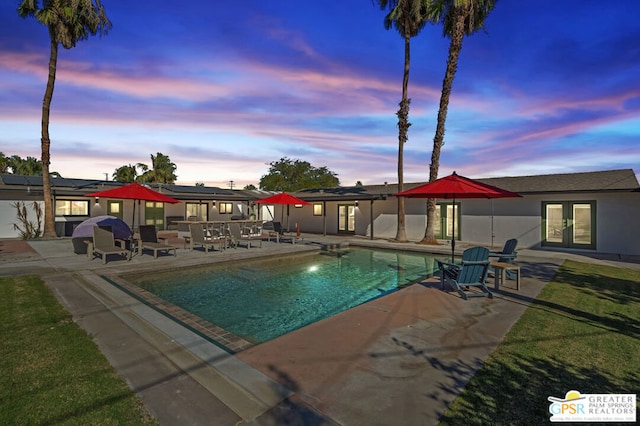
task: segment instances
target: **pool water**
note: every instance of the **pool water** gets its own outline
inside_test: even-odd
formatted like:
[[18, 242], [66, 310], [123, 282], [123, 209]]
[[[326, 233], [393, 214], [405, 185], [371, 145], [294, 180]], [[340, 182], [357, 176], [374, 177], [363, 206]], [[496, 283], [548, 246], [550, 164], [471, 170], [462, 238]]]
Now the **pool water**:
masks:
[[279, 336], [397, 290], [401, 287], [431, 275], [436, 269], [435, 258], [430, 254], [350, 247], [335, 253], [292, 255], [285, 258], [231, 262], [224, 265], [127, 277], [128, 281], [238, 336], [255, 343], [267, 341]]

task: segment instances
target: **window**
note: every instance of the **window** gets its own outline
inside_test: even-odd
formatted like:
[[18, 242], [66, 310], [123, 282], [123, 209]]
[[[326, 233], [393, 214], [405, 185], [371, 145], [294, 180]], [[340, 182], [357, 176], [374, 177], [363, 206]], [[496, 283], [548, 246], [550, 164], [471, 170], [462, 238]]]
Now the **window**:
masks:
[[186, 216], [190, 221], [192, 217], [193, 218], [198, 221], [206, 221], [207, 219], [208, 206], [207, 203], [186, 203]]
[[107, 203], [107, 214], [113, 216], [114, 216], [122, 220], [123, 218], [123, 201], [121, 200], [109, 200]]
[[56, 216], [89, 216], [89, 200], [56, 200], [55, 207], [55, 212]]
[[122, 202], [117, 202], [109, 201], [108, 206], [109, 213], [115, 215], [121, 213], [121, 210]]
[[321, 204], [313, 204], [313, 215], [316, 216], [322, 216], [323, 212], [323, 205]]
[[222, 214], [231, 214], [233, 211], [233, 203], [221, 202], [219, 204], [219, 213]]

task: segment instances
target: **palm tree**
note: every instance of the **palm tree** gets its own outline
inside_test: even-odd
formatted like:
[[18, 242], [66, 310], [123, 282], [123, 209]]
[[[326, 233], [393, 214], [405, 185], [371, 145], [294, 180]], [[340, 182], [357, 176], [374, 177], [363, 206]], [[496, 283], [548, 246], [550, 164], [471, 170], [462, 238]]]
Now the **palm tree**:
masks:
[[117, 182], [126, 183], [131, 183], [136, 182], [138, 175], [137, 171], [136, 166], [130, 164], [128, 165], [124, 165], [116, 169], [112, 175], [112, 179]]
[[[485, 20], [495, 6], [497, 0], [446, 0], [445, 9], [442, 14], [443, 35], [450, 38], [450, 43], [446, 69], [442, 89], [433, 146], [430, 168], [429, 182], [435, 181], [438, 177], [440, 153], [444, 142], [445, 126], [450, 96], [464, 37], [471, 35], [484, 27]], [[435, 199], [427, 199], [427, 224], [424, 237], [421, 243], [428, 244], [437, 244], [434, 233], [434, 223], [436, 204]]]
[[30, 176], [42, 176], [43, 167], [42, 162], [36, 158], [31, 156], [28, 156], [24, 159], [17, 155], [12, 155], [8, 160], [9, 167], [12, 169], [12, 173], [17, 175]]
[[158, 152], [156, 156], [151, 155], [151, 160], [152, 166], [150, 170], [145, 164], [138, 164], [138, 167], [142, 167], [143, 173], [139, 178], [140, 181], [144, 183], [158, 183], [173, 184], [177, 178], [175, 174], [177, 167], [170, 159], [169, 157]]
[[[408, 120], [410, 100], [408, 96], [408, 87], [410, 64], [410, 38], [417, 35], [427, 22], [434, 22], [438, 21], [437, 9], [433, 7], [434, 0], [377, 0], [381, 10], [390, 9], [384, 20], [385, 29], [390, 29], [393, 25], [403, 38], [405, 46], [404, 53], [404, 66], [402, 92], [402, 97], [397, 114], [399, 131], [398, 164], [398, 192], [403, 191], [403, 153], [404, 145], [408, 139], [408, 130], [411, 124]], [[398, 207], [397, 231], [395, 239], [399, 242], [407, 242], [405, 218], [405, 197], [397, 197]]]
[[112, 26], [99, 0], [43, 0], [41, 8], [38, 0], [22, 0], [17, 10], [20, 17], [33, 17], [40, 23], [48, 28], [50, 39], [50, 51], [48, 79], [44, 96], [42, 110], [41, 135], [42, 169], [45, 216], [44, 237], [56, 237], [53, 203], [49, 169], [50, 159], [49, 114], [55, 83], [58, 49], [60, 44], [66, 49], [70, 49], [76, 45], [77, 41], [87, 39], [89, 35], [106, 34]]

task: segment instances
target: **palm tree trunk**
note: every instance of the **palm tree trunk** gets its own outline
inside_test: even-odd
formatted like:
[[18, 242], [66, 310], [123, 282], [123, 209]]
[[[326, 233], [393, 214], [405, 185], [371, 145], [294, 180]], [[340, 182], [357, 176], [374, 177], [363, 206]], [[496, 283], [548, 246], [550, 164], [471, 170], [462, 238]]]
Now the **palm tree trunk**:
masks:
[[[442, 90], [437, 120], [437, 124], [433, 147], [430, 169], [429, 182], [435, 181], [438, 177], [440, 153], [444, 143], [445, 125], [450, 97], [457, 67], [459, 55], [461, 51], [464, 34], [464, 29], [465, 13], [459, 8], [456, 12], [450, 44], [446, 70]], [[427, 202], [427, 224], [424, 237], [421, 243], [426, 244], [437, 244], [434, 233], [434, 226], [435, 210], [436, 206], [435, 199], [429, 199]]]
[[44, 209], [45, 213], [44, 230], [43, 237], [56, 237], [55, 224], [55, 219], [49, 169], [50, 161], [50, 148], [49, 125], [50, 107], [54, 89], [56, 72], [58, 49], [58, 44], [54, 39], [53, 34], [50, 34], [51, 41], [48, 79], [44, 97], [42, 111], [41, 134], [42, 175], [43, 183]]
[[[399, 137], [398, 160], [398, 192], [403, 191], [403, 153], [404, 145], [408, 139], [408, 130], [411, 125], [408, 120], [410, 101], [408, 97], [408, 87], [410, 64], [410, 36], [405, 34], [405, 54], [403, 78], [402, 97], [397, 115], [398, 117]], [[398, 209], [397, 232], [395, 239], [398, 242], [407, 242], [406, 230], [405, 209], [405, 197], [398, 197]]]

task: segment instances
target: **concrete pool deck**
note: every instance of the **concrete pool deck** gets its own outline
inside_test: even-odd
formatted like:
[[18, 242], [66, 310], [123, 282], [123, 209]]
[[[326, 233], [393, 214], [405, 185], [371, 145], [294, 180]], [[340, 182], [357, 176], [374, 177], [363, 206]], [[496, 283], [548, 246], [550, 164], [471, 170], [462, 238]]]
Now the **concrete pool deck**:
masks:
[[421, 246], [414, 243], [400, 244], [386, 241], [305, 235], [305, 244], [280, 244], [265, 242], [262, 248], [228, 250], [208, 254], [179, 249], [177, 257], [134, 256], [130, 262], [113, 258], [105, 265], [98, 259], [89, 262], [85, 256], [73, 254], [70, 239], [39, 240], [20, 245], [12, 240], [0, 240], [0, 275], [39, 274], [73, 316], [75, 321], [92, 336], [101, 350], [161, 424], [278, 425], [282, 424], [339, 425], [433, 425], [554, 273], [565, 258], [640, 269], [638, 257], [594, 256], [533, 250], [519, 250], [518, 260], [523, 274], [521, 291], [515, 291], [514, 281], [508, 281], [491, 299], [477, 298], [464, 301], [456, 294], [441, 291], [439, 282], [425, 281], [241, 352], [232, 356], [189, 328], [178, 324], [101, 278], [167, 268], [173, 269], [263, 255], [284, 256], [303, 250], [317, 250], [320, 244], [356, 243], [396, 249], [414, 249], [448, 254], [448, 246]]

